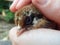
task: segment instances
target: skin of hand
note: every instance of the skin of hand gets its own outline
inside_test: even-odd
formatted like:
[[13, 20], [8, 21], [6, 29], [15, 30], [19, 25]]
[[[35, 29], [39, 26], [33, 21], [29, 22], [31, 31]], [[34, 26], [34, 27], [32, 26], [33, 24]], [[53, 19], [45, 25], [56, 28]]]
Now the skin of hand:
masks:
[[10, 30], [9, 35], [10, 40], [12, 41], [12, 45], [60, 45], [60, 31], [48, 29], [40, 29], [27, 31], [22, 34], [18, 37], [16, 33], [17, 33], [18, 27], [16, 27], [18, 26], [14, 27]]
[[10, 5], [10, 9], [13, 13], [14, 12], [20, 9], [24, 6], [31, 3], [31, 0], [14, 0], [11, 6]]
[[[10, 30], [9, 35], [9, 36], [11, 40], [13, 45], [46, 45], [44, 44], [49, 45], [60, 45], [59, 41], [60, 43], [60, 31], [58, 31], [50, 29], [43, 29], [31, 30], [26, 32], [21, 35], [22, 36], [17, 37], [16, 33], [18, 29], [17, 27], [14, 27]], [[22, 8], [22, 7], [31, 3], [40, 11], [45, 15], [43, 16], [45, 16], [51, 20], [54, 21], [59, 25], [60, 25], [60, 5], [59, 7], [60, 3], [60, 0], [14, 0], [11, 6], [10, 5], [10, 10], [13, 12], [17, 11], [17, 10]], [[23, 3], [23, 4], [22, 5], [22, 3]], [[14, 33], [13, 34], [13, 32], [14, 32]]]
[[[11, 6], [10, 5], [10, 10], [13, 12], [17, 11], [17, 10], [22, 8], [22, 7], [31, 3], [33, 3], [36, 8], [38, 8], [38, 10], [42, 12], [44, 15], [45, 16], [51, 20], [55, 21], [59, 26], [60, 24], [60, 0], [31, 0], [33, 1], [29, 0], [14, 0]], [[22, 3], [23, 3], [23, 4], [22, 5]]]

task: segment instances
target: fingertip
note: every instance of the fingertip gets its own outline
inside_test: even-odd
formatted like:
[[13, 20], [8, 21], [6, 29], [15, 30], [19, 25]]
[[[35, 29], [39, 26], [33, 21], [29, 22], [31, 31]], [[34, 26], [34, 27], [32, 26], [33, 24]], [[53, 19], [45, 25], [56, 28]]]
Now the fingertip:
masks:
[[16, 6], [19, 1], [20, 0], [14, 0], [12, 4], [9, 9], [11, 10], [9, 11], [16, 12], [17, 11]]
[[16, 12], [17, 10], [16, 9], [12, 9], [10, 8], [11, 13], [12, 12]]
[[9, 9], [10, 9], [11, 12], [16, 12], [18, 10], [15, 8], [16, 7], [11, 5]]
[[17, 11], [18, 10], [27, 5], [31, 3], [31, 1], [29, 0], [22, 0], [18, 2], [16, 6]]

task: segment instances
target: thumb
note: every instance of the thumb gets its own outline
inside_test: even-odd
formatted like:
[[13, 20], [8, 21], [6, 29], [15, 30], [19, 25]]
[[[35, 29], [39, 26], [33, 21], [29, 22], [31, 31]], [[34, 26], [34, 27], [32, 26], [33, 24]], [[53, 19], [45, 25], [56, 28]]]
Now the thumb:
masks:
[[35, 7], [39, 9], [38, 10], [42, 12], [44, 15], [45, 16], [51, 20], [59, 24], [60, 24], [60, 20], [59, 22], [60, 16], [60, 8], [59, 3], [60, 5], [60, 0], [32, 0], [32, 4], [33, 2], [34, 6], [37, 6]]

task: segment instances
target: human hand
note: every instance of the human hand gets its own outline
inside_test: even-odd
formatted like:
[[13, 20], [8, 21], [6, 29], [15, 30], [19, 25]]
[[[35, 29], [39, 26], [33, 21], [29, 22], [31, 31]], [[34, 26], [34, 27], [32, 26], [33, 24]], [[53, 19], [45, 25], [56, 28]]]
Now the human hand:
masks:
[[[41, 11], [44, 15], [45, 16], [51, 20], [54, 21], [59, 25], [60, 25], [60, 0], [32, 0], [32, 2], [35, 6], [35, 7], [39, 9], [39, 11]], [[60, 27], [59, 26], [59, 28], [60, 28]]]
[[[14, 0], [14, 1], [10, 7], [10, 9], [13, 13], [14, 12], [19, 9], [20, 9], [24, 6], [30, 4], [32, 2], [36, 7], [37, 9], [38, 7], [39, 11], [41, 11], [44, 15], [45, 16], [51, 20], [54, 21], [59, 25], [60, 25], [60, 5], [59, 7], [60, 3], [60, 0]], [[23, 3], [23, 4], [22, 5], [22, 3]]]
[[60, 45], [60, 31], [48, 29], [43, 29], [31, 30], [25, 32], [19, 36], [17, 36], [18, 27], [14, 27], [10, 30], [9, 35], [9, 37], [12, 42], [12, 45]]
[[[13, 44], [14, 45], [21, 45], [19, 44], [24, 45], [46, 45], [44, 44], [49, 45], [60, 45], [59, 41], [60, 43], [60, 31], [58, 31], [50, 29], [41, 29], [35, 30], [31, 30], [22, 34], [21, 36], [17, 37], [16, 33], [18, 29], [17, 27], [14, 27], [14, 29], [11, 29], [10, 34], [11, 35], [9, 35], [11, 40]], [[60, 25], [60, 19], [59, 21], [60, 17], [60, 8], [59, 3], [60, 5], [60, 0], [46, 0], [48, 1], [43, 3], [43, 1], [46, 1], [44, 0], [38, 0], [40, 1], [36, 0], [34, 0], [30, 1], [32, 0], [28, 1], [30, 0], [27, 1], [28, 3], [21, 4], [20, 6], [16, 7], [17, 3], [15, 2], [14, 2], [10, 8], [11, 11], [15, 12], [17, 10], [22, 8], [23, 6], [28, 4], [32, 2], [33, 5], [36, 5], [34, 6], [40, 10], [38, 11], [41, 11], [44, 15], [45, 16], [51, 20], [55, 21], [58, 25]], [[16, 1], [19, 2], [17, 0]], [[23, 2], [25, 2], [24, 0]], [[42, 3], [40, 2], [42, 1]], [[39, 30], [39, 31], [38, 32], [38, 30]], [[14, 32], [14, 33], [13, 34], [13, 32]], [[60, 27], [59, 27], [59, 28], [60, 28]]]

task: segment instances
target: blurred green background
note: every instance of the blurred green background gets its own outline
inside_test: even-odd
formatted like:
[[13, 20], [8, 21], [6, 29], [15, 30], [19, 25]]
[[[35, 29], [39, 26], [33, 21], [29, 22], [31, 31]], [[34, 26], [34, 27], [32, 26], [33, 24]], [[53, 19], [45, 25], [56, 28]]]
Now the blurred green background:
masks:
[[0, 45], [11, 45], [11, 44], [8, 38], [8, 34], [10, 29], [15, 26], [14, 23], [14, 13], [9, 10], [10, 4], [11, 6], [12, 2], [11, 0], [0, 0]]
[[13, 21], [14, 17], [14, 13], [13, 13], [9, 10], [10, 4], [11, 6], [12, 1], [0, 0], [0, 20], [5, 20], [7, 22], [11, 22], [9, 23], [13, 22], [11, 23], [15, 22]]

